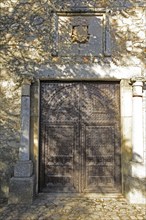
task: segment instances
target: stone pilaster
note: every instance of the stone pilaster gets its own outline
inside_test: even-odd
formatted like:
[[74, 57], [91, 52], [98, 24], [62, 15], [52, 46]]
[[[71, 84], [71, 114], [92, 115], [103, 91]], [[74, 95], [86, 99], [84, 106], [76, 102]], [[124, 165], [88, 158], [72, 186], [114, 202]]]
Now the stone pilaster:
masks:
[[23, 82], [22, 88], [21, 101], [21, 135], [19, 153], [19, 159], [14, 168], [14, 177], [11, 178], [10, 182], [9, 203], [31, 203], [33, 199], [34, 193], [34, 181], [33, 168], [33, 164], [30, 157], [30, 90], [31, 80], [26, 80], [26, 78]]
[[143, 79], [141, 78], [136, 78], [131, 80], [132, 84], [133, 94], [132, 100], [133, 104], [132, 109], [132, 160], [130, 164], [129, 183], [129, 189], [128, 198], [131, 203], [144, 203], [145, 205], [146, 199], [146, 191], [145, 187], [146, 175], [146, 165], [144, 159], [144, 141], [143, 120]]
[[142, 163], [144, 159], [144, 155], [143, 138], [143, 111], [142, 113], [143, 105], [142, 101], [143, 91], [143, 81], [140, 79], [135, 79], [132, 84], [133, 92], [133, 111], [132, 118], [133, 116], [132, 131], [132, 143], [133, 147], [132, 154], [132, 161], [134, 162], [138, 162]]
[[20, 142], [19, 155], [19, 159], [25, 161], [30, 159], [30, 148], [29, 150], [30, 142], [30, 81], [26, 80], [23, 83], [22, 87], [21, 102], [21, 137]]

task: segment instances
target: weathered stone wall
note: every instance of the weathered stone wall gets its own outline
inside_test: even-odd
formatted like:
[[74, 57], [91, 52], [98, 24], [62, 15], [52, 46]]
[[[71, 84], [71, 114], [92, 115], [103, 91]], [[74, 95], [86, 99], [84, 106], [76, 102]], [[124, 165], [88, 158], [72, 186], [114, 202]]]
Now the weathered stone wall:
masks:
[[0, 86], [0, 198], [2, 197], [6, 197], [8, 196], [9, 184], [9, 180], [10, 178], [13, 174], [13, 167], [17, 159], [19, 145], [20, 127], [20, 95], [19, 84], [11, 77], [10, 77], [8, 73], [2, 70], [0, 78], [1, 79]]
[[145, 82], [144, 87], [143, 102], [143, 123], [144, 137], [144, 159], [146, 163], [146, 84]]
[[[126, 66], [128, 65], [141, 66], [144, 62], [144, 54], [143, 56], [145, 35], [144, 28], [145, 18], [143, 1], [132, 1], [128, 0], [106, 1], [102, 0], [98, 1], [35, 1], [12, 1], [2, 1], [1, 5], [2, 9], [2, 23], [1, 27], [2, 33], [2, 45], [3, 53], [2, 51], [3, 65], [6, 67], [17, 76], [21, 76], [21, 74], [35, 74], [36, 69], [42, 64], [61, 63], [79, 62], [82, 63], [97, 62], [101, 65], [104, 60], [110, 62], [110, 65], [122, 65]], [[109, 59], [102, 57], [95, 59], [82, 56], [78, 60], [71, 55], [67, 54], [62, 56], [58, 56], [53, 53], [54, 37], [54, 32], [57, 31], [53, 22], [53, 12], [57, 10], [58, 11], [83, 11], [105, 11], [109, 18], [110, 30], [112, 37], [112, 57]]]
[[[65, 1], [59, 0], [49, 1], [41, 0], [37, 1], [31, 0], [2, 0], [1, 3], [1, 45], [1, 53], [2, 69], [0, 78], [1, 98], [0, 104], [1, 108], [0, 121], [0, 139], [1, 143], [0, 150], [0, 197], [8, 197], [8, 192], [9, 180], [13, 172], [13, 166], [18, 157], [18, 151], [20, 140], [20, 91], [22, 80], [28, 76], [34, 76], [34, 78], [47, 77], [49, 76], [53, 78], [54, 75], [53, 68], [65, 78], [69, 76], [76, 78], [75, 71], [79, 72], [77, 64], [83, 65], [87, 65], [87, 69], [94, 69], [94, 63], [99, 71], [106, 67], [109, 78], [108, 68], [114, 70], [120, 67], [129, 67], [134, 66], [140, 69], [141, 74], [144, 75], [144, 57], [145, 35], [144, 29], [145, 21], [145, 12], [144, 1], [134, 0], [101, 0], [95, 1], [87, 0]], [[96, 12], [97, 15], [102, 14], [104, 18], [109, 17], [106, 21], [108, 24], [106, 35], [102, 35], [103, 47], [103, 52], [106, 40], [109, 54], [102, 52], [96, 55], [92, 50], [90, 54], [80, 54], [64, 53], [60, 49], [62, 44], [64, 49], [65, 42], [57, 42], [56, 34], [58, 30], [54, 20], [57, 22], [61, 15], [55, 13], [63, 12], [67, 12], [71, 13], [64, 15], [67, 23], [72, 12], [76, 12], [79, 16], [85, 12], [90, 12], [94, 16]], [[99, 75], [91, 74], [91, 78]], [[59, 34], [65, 30], [61, 28]], [[70, 35], [68, 28], [66, 34]], [[47, 74], [50, 69], [50, 75]], [[84, 73], [86, 78], [86, 73]]]

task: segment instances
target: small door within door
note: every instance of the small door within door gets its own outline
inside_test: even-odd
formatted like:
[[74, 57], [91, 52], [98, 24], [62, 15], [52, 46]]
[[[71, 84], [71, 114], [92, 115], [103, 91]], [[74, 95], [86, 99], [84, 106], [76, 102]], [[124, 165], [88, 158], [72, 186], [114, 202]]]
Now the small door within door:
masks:
[[41, 92], [40, 109], [41, 109], [40, 120], [40, 190], [48, 192], [119, 192], [121, 188], [121, 181], [120, 168], [121, 164], [120, 151], [119, 114], [119, 83], [115, 82], [108, 83], [104, 82], [55, 82], [41, 82]]

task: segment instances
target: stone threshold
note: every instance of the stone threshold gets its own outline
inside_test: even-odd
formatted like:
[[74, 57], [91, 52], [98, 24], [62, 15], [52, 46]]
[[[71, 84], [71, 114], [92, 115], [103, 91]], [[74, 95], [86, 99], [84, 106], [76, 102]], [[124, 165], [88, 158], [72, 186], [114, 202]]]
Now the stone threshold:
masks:
[[100, 199], [104, 198], [109, 199], [107, 198], [111, 199], [112, 198], [125, 199], [125, 197], [120, 193], [111, 193], [107, 194], [106, 192], [106, 194], [96, 193], [40, 193], [34, 198], [40, 198], [38, 197], [44, 198], [42, 197], [47, 198], [45, 197], [50, 198], [48, 197], [52, 198], [56, 197], [54, 198], [85, 198]]

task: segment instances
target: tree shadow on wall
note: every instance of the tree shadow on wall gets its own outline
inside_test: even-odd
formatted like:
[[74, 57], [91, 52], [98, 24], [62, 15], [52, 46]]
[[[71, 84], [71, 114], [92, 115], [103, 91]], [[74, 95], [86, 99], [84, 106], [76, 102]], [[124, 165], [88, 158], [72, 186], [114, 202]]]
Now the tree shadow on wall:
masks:
[[[139, 19], [139, 15], [131, 8], [135, 5], [134, 1], [120, 1], [123, 5], [128, 7], [128, 9], [120, 8], [121, 5], [112, 5], [117, 3], [111, 3], [109, 0], [106, 4], [101, 2], [101, 7], [108, 7], [110, 10], [110, 17], [113, 18], [118, 15], [118, 19], [111, 19], [111, 25], [110, 27], [112, 35], [112, 57], [108, 58], [101, 57], [97, 57], [97, 64], [100, 68], [99, 72], [92, 67], [93, 61], [92, 51], [90, 56], [79, 57], [79, 60], [66, 56], [64, 58], [52, 55], [52, 51], [54, 43], [54, 30], [52, 26], [52, 20], [53, 12], [60, 11], [76, 11], [78, 7], [82, 11], [95, 11], [94, 8], [96, 3], [82, 1], [82, 5], [71, 3], [65, 1], [62, 9], [62, 1], [58, 1], [57, 3], [52, 3], [49, 1], [21, 1], [13, 2], [2, 1], [3, 8], [1, 21], [2, 23], [1, 27], [2, 33], [1, 58], [2, 62], [1, 81], [10, 81], [10, 79], [17, 84], [17, 88], [20, 88], [23, 79], [33, 75], [34, 78], [47, 77], [54, 77], [54, 67], [57, 73], [61, 73], [58, 78], [77, 78], [80, 73], [82, 78], [94, 78], [98, 79], [100, 75], [100, 71], [106, 67], [110, 67], [112, 65], [139, 65], [139, 61], [144, 64], [142, 55], [142, 51], [140, 47], [141, 37], [131, 25], [126, 24], [122, 29], [121, 24], [123, 17], [125, 22], [131, 16], [133, 20]], [[5, 117], [2, 113], [1, 117], [6, 121], [5, 126], [2, 122], [2, 130], [10, 132], [12, 123], [14, 123], [15, 119], [11, 120], [11, 113], [6, 110], [11, 107], [9, 102], [6, 108], [2, 108], [2, 112], [5, 113]], [[5, 88], [2, 86], [2, 106], [8, 98], [5, 94]], [[16, 131], [12, 134], [15, 138], [14, 143], [16, 141], [19, 130], [17, 127], [21, 123], [17, 122]], [[4, 162], [4, 173], [6, 174], [9, 168], [8, 164]], [[107, 71], [104, 77], [110, 77], [110, 73]], [[87, 64], [87, 66], [82, 69], [81, 64]], [[131, 46], [131, 42], [135, 42], [136, 44]], [[127, 39], [128, 41], [128, 51], [127, 48]], [[5, 140], [8, 138], [4, 135]], [[68, 28], [64, 30], [68, 32]], [[13, 157], [13, 162], [16, 160]], [[131, 56], [135, 58], [130, 59]], [[13, 93], [13, 98], [15, 97]]]
[[[0, 93], [1, 98], [0, 103], [1, 108], [0, 121], [0, 200], [4, 198], [4, 199], [8, 197], [9, 189], [9, 181], [13, 174], [13, 172], [14, 166], [17, 160], [18, 154], [18, 149], [20, 145], [19, 142], [20, 142], [19, 138], [20, 132], [19, 121], [20, 123], [20, 108], [19, 110], [20, 104], [21, 103], [15, 102], [11, 97], [15, 97], [16, 99], [17, 100], [18, 91], [12, 89], [14, 89], [13, 85], [10, 89], [9, 81], [8, 83], [6, 83], [4, 90], [1, 86]], [[9, 107], [13, 105], [13, 109]], [[6, 82], [5, 80], [4, 83]]]
[[[102, 110], [99, 114], [105, 113], [104, 106], [108, 111], [109, 115], [108, 122], [105, 114], [106, 124], [100, 126], [100, 128], [115, 125], [114, 118], [118, 114], [115, 105], [115, 100], [113, 97], [114, 93], [112, 89], [112, 94], [107, 97], [107, 92], [97, 89], [96, 82], [89, 93], [88, 82], [84, 82], [85, 86], [80, 90], [82, 99], [86, 91], [86, 97], [82, 101], [81, 98], [79, 104], [74, 105], [73, 99], [69, 106], [69, 95], [73, 94], [74, 100], [78, 100], [79, 93], [77, 85], [71, 93], [72, 83], [68, 82], [66, 87], [62, 82], [61, 84], [63, 88], [59, 88], [59, 92], [51, 86], [51, 83], [48, 84], [46, 91], [41, 92], [41, 96], [43, 105], [42, 112], [42, 116], [46, 125], [41, 127], [41, 136], [42, 140], [40, 146], [45, 148], [43, 151], [45, 150], [45, 160], [42, 160], [42, 166], [41, 171], [46, 175], [51, 175], [53, 170], [53, 176], [56, 170], [49, 169], [49, 166], [59, 165], [60, 167], [66, 166], [70, 167], [70, 161], [65, 160], [63, 163], [61, 160], [55, 161], [51, 161], [50, 155], [55, 157], [55, 155], [65, 155], [69, 156], [69, 154], [72, 150], [72, 146], [65, 138], [74, 143], [78, 144], [76, 134], [76, 139], [72, 140], [72, 133], [69, 129], [71, 126], [65, 123], [67, 129], [60, 129], [58, 133], [56, 124], [60, 126], [60, 118], [67, 118], [69, 121], [69, 117], [79, 120], [77, 116], [83, 117], [83, 124], [85, 123], [87, 127], [95, 125], [95, 121], [91, 123], [92, 116], [90, 108], [95, 110], [94, 105], [96, 96], [96, 101]], [[72, 193], [39, 194], [32, 205], [19, 205], [21, 204], [13, 205], [9, 205], [4, 208], [1, 214], [1, 219], [21, 219], [31, 218], [36, 219], [41, 218], [45, 220], [53, 218], [63, 219], [68, 218], [79, 218], [83, 215], [85, 220], [96, 216], [97, 218], [99, 212], [107, 210], [115, 210], [115, 215], [117, 215], [117, 208], [118, 204], [126, 210], [128, 210], [129, 206], [123, 198], [122, 201], [120, 196], [115, 199], [103, 199], [103, 195], [107, 195], [103, 189], [99, 187], [102, 194], [102, 199], [94, 195], [89, 196], [85, 193], [80, 194]], [[124, 159], [128, 162], [131, 158], [131, 151], [127, 150], [129, 145], [126, 140], [125, 145], [125, 150], [126, 150]], [[119, 132], [115, 131], [114, 139], [115, 147], [118, 147], [119, 143]], [[56, 171], [64, 177], [68, 174], [64, 168]], [[103, 150], [99, 147], [98, 152], [92, 149], [94, 154], [103, 155]], [[112, 163], [108, 162], [107, 172], [110, 177], [113, 173], [109, 167]], [[101, 145], [104, 141], [99, 135], [95, 143], [100, 142]], [[89, 141], [88, 133], [86, 137], [89, 142], [86, 146], [88, 148], [88, 144], [92, 145], [91, 140], [95, 136], [93, 135]], [[77, 160], [73, 161], [77, 163], [77, 167], [81, 167], [82, 165], [81, 161]], [[113, 138], [109, 130], [109, 136], [107, 133], [108, 142]], [[129, 211], [133, 210], [133, 216], [136, 209], [132, 204]], [[58, 118], [50, 123], [51, 118], [55, 115]], [[97, 162], [102, 166], [106, 164], [101, 160]], [[119, 166], [119, 160], [115, 160], [115, 166]], [[66, 186], [62, 188], [62, 192], [66, 192]], [[106, 149], [104, 153], [111, 155], [111, 151], [107, 153]], [[75, 126], [74, 133], [78, 133]], [[70, 105], [74, 110], [69, 110]], [[61, 145], [57, 144], [55, 144], [61, 141]], [[106, 99], [102, 99], [103, 94]], [[75, 124], [75, 120], [71, 123], [71, 124]], [[101, 98], [102, 106], [99, 101]], [[92, 153], [87, 150], [86, 153]], [[53, 90], [55, 94], [51, 94]], [[61, 101], [59, 97], [63, 97]], [[107, 102], [105, 106], [103, 102]], [[43, 172], [45, 168], [47, 172]], [[102, 85], [99, 82], [99, 87]], [[57, 113], [53, 111], [58, 111], [58, 115]], [[74, 157], [79, 156], [75, 154]], [[56, 108], [57, 105], [60, 109]], [[65, 143], [61, 140], [64, 139]], [[88, 104], [90, 99], [90, 105]], [[91, 163], [91, 160], [87, 162]], [[92, 208], [92, 207], [94, 207], [94, 212]], [[51, 93], [49, 90], [50, 86]], [[75, 112], [75, 115], [72, 113]], [[80, 104], [82, 108], [81, 110]]]
[[[95, 56], [97, 64], [103, 68], [107, 65], [109, 66], [114, 64], [117, 65], [139, 65], [139, 62], [144, 63], [142, 55], [141, 42], [142, 32], [141, 36], [132, 25], [136, 20], [140, 19], [140, 15], [131, 8], [135, 5], [135, 1], [116, 1], [116, 3], [108, 1], [104, 2], [84, 1], [79, 2], [79, 1], [70, 2], [66, 1], [63, 2], [58, 0], [58, 2], [48, 1], [24, 1], [26, 2], [18, 1], [16, 3], [9, 1], [8, 5], [6, 1], [1, 2], [3, 7], [1, 22], [2, 36], [1, 49], [1, 58], [3, 67], [7, 70], [7, 74], [2, 72], [2, 79], [3, 81], [7, 75], [7, 78], [12, 77], [15, 82], [21, 83], [23, 78], [32, 75], [40, 77], [43, 73], [44, 77], [51, 76], [53, 77], [50, 72], [55, 68], [59, 71], [61, 75], [60, 77], [77, 77], [76, 72], [79, 68], [77, 64], [93, 64], [94, 60], [94, 56], [91, 49], [90, 54], [81, 56], [79, 56], [77, 60], [73, 55], [70, 56], [67, 51], [65, 56], [55, 56], [51, 53], [57, 40], [54, 36], [55, 32], [53, 24], [53, 12], [60, 11], [81, 12], [88, 11], [93, 12], [100, 7], [105, 8], [107, 7], [110, 11], [109, 18], [110, 16], [110, 27], [112, 35], [112, 58], [105, 58], [101, 52], [98, 57]], [[71, 39], [63, 39], [64, 48], [62, 50], [63, 53], [65, 48], [69, 46], [69, 48]], [[71, 32], [70, 27], [68, 25], [63, 25], [64, 29], [63, 31], [70, 36]], [[98, 77], [97, 72], [90, 67], [90, 77]], [[74, 70], [68, 68], [67, 64], [71, 64], [74, 66]], [[59, 64], [63, 65], [67, 65], [63, 67], [59, 67]], [[64, 23], [69, 23], [67, 19]], [[77, 45], [77, 51], [80, 46]], [[54, 66], [51, 71], [52, 64]], [[128, 23], [128, 18], [131, 23]], [[109, 75], [107, 72], [107, 78]], [[88, 65], [87, 70], [88, 72]]]
[[[129, 140], [123, 140], [123, 147], [124, 145], [122, 156], [122, 170], [124, 183], [123, 184], [123, 192], [125, 197], [129, 199], [133, 195], [132, 203], [141, 203], [140, 198], [142, 194], [144, 200], [145, 197], [146, 199], [146, 185], [145, 187], [146, 178], [139, 177], [141, 172], [142, 172], [143, 168], [146, 172], [146, 166], [144, 169], [144, 164], [138, 163], [132, 163], [132, 151], [131, 144], [129, 144]], [[133, 167], [132, 169], [133, 164], [137, 170], [139, 169], [138, 173], [133, 175]], [[139, 157], [139, 155], [136, 156]]]
[[40, 121], [41, 125], [40, 130], [40, 180], [41, 190], [46, 187], [46, 191], [51, 192], [59, 191], [66, 192], [94, 192], [112, 192], [116, 191], [116, 187], [120, 189], [121, 179], [120, 168], [121, 164], [120, 153], [119, 117], [119, 107], [118, 103], [119, 97], [119, 84], [115, 83], [109, 85], [106, 83], [72, 82], [53, 82], [42, 83], [41, 90], [41, 116]]

